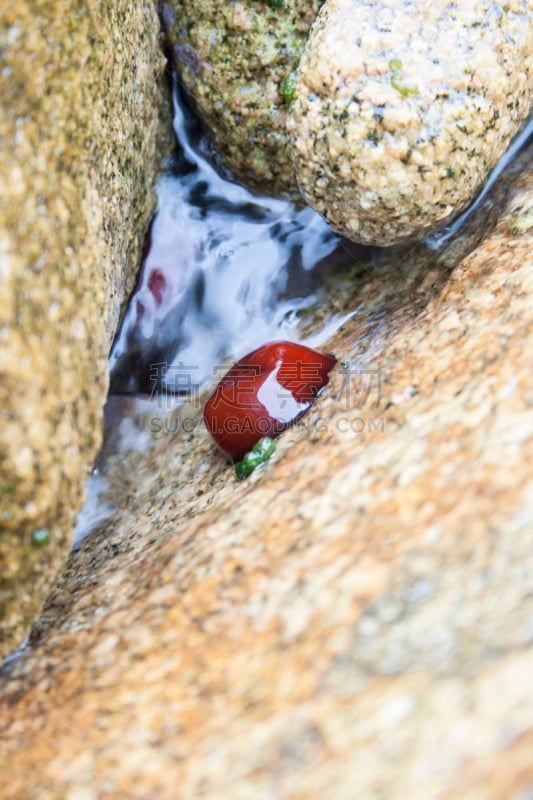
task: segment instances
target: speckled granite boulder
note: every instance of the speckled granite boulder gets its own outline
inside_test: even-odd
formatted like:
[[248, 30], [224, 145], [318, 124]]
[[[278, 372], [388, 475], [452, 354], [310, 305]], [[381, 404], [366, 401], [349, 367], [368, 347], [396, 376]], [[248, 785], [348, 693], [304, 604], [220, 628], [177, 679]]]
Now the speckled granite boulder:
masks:
[[387, 245], [418, 238], [442, 225], [469, 203], [530, 112], [533, 100], [533, 11], [530, 0], [459, 0], [453, 4], [443, 0], [377, 0], [370, 2], [347, 0], [328, 0], [314, 25], [300, 62], [295, 97], [287, 124], [291, 152], [299, 186], [306, 200], [339, 232], [360, 243]]
[[76, 551], [52, 594], [29, 647], [0, 672], [0, 794], [2, 800], [65, 799], [208, 800], [375, 800], [527, 800], [533, 785], [533, 596], [530, 588], [533, 571], [533, 155], [530, 150], [517, 165], [524, 171], [509, 193], [493, 198], [502, 215], [480, 246], [449, 269], [424, 248], [383, 251], [330, 298], [336, 311], [359, 310], [325, 346], [340, 358], [329, 385], [304, 423], [281, 435], [272, 461], [241, 483], [199, 423], [203, 410], [183, 407], [168, 434], [142, 438], [144, 452], [121, 452], [109, 465], [115, 515]]
[[[126, 0], [113, 3], [97, 0], [79, 5], [66, 0], [6, 0], [0, 8], [0, 96], [4, 107], [0, 119], [2, 201], [0, 211], [0, 655], [8, 653], [27, 631], [71, 545], [74, 521], [81, 504], [84, 482], [100, 441], [101, 412], [107, 388], [107, 354], [125, 291], [134, 280], [143, 232], [154, 204], [153, 181], [160, 154], [156, 145], [163, 94], [159, 83], [164, 63], [158, 47], [159, 25], [155, 7]], [[47, 529], [49, 544], [33, 544], [32, 532]]]
[[213, 135], [216, 149], [226, 167], [245, 184], [270, 194], [297, 195], [297, 190], [286, 148], [286, 123], [287, 105], [292, 95], [292, 82], [308, 32], [321, 4], [320, 0], [253, 0], [249, 2], [221, 0], [171, 0], [162, 4], [162, 11], [178, 73]]

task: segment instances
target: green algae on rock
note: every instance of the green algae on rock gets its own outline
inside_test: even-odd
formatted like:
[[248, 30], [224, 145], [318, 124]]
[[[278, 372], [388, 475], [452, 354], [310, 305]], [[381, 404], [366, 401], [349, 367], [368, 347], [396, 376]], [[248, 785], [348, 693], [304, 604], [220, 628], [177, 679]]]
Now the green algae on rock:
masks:
[[273, 439], [269, 437], [263, 437], [256, 443], [248, 453], [246, 453], [242, 460], [235, 464], [235, 471], [236, 475], [239, 480], [244, 480], [251, 475], [256, 468], [267, 461], [272, 456], [275, 451], [275, 443]]
[[[138, 264], [141, 238], [154, 206], [153, 180], [161, 156], [164, 60], [159, 49], [159, 25], [155, 8], [125, 0], [116, 3], [94, 0], [80, 6], [64, 0], [30, 0], [22, 4], [9, 0], [0, 9], [0, 92], [4, 106], [0, 127], [3, 144], [0, 166], [3, 200], [0, 212], [0, 480], [0, 658], [23, 639], [70, 547], [75, 519], [82, 503], [84, 482], [100, 442], [101, 413], [107, 387], [107, 355], [125, 293], [133, 284]], [[31, 531], [47, 528], [50, 533], [47, 547], [35, 547]]]
[[530, 113], [533, 105], [533, 17], [528, 0], [460, 0], [452, 4], [442, 0], [423, 0], [415, 4], [407, 0], [328, 0], [315, 22], [300, 62], [296, 88], [287, 123], [289, 144], [297, 180], [305, 199], [341, 234], [364, 244], [389, 245], [420, 238], [446, 223], [469, 204]]
[[162, 15], [166, 25], [177, 70], [186, 88], [194, 100], [200, 114], [213, 133], [215, 148], [226, 167], [246, 185], [271, 194], [296, 197], [298, 193], [286, 147], [286, 79], [297, 66], [309, 30], [321, 4], [319, 0], [286, 0], [282, 3], [257, 0], [250, 2], [218, 2], [214, 0], [172, 0], [163, 4]]

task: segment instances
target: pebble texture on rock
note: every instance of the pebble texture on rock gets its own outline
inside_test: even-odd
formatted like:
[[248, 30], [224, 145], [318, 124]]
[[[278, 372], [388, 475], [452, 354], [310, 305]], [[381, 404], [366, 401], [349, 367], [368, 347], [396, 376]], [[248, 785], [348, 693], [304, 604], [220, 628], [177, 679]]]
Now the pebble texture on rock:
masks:
[[167, 30], [177, 71], [214, 137], [215, 149], [224, 164], [243, 183], [262, 192], [283, 196], [298, 194], [286, 145], [286, 117], [292, 91], [292, 82], [308, 32], [321, 4], [319, 0], [282, 0], [278, 2], [260, 0], [228, 2], [224, 0], [171, 0], [162, 4], [162, 14]]
[[[75, 519], [82, 503], [83, 486], [100, 441], [101, 413], [107, 386], [107, 356], [124, 296], [135, 280], [142, 237], [154, 205], [153, 183], [161, 152], [156, 141], [161, 125], [163, 58], [159, 49], [159, 25], [155, 7], [126, 0], [113, 3], [95, 0], [80, 5], [64, 0], [6, 0], [0, 8], [0, 95], [2, 99], [0, 176], [3, 198], [0, 211], [0, 653], [6, 654], [24, 637], [70, 547]], [[50, 542], [39, 547], [32, 543], [32, 531], [47, 528]]]
[[[533, 302], [533, 155], [521, 158], [523, 171], [483, 243], [448, 272], [434, 254], [412, 249], [384, 251], [346, 287], [346, 307], [360, 310], [325, 347], [340, 358], [327, 389], [302, 424], [280, 436], [272, 461], [240, 483], [202, 427], [159, 436], [144, 455], [132, 450], [117, 457], [112, 488], [120, 505], [113, 520], [75, 553], [52, 594], [32, 645], [0, 673], [0, 794], [4, 800], [63, 798], [256, 800], [262, 798], [341, 800], [526, 800], [533, 786], [533, 647], [531, 575], [533, 570]], [[181, 418], [199, 422], [202, 409], [182, 409]]]
[[340, 233], [357, 242], [384, 246], [419, 238], [442, 225], [467, 206], [530, 113], [533, 102], [533, 5], [531, 0], [459, 0], [451, 4], [445, 0], [374, 0], [327, 0], [313, 27], [300, 62], [294, 102], [287, 123], [290, 150], [302, 196]]

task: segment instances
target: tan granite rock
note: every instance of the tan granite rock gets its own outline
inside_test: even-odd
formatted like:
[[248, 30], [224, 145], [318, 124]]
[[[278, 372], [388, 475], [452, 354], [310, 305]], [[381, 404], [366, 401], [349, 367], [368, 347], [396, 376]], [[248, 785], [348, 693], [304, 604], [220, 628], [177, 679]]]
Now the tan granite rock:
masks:
[[[157, 142], [163, 98], [162, 75], [164, 61], [159, 49], [159, 24], [154, 6], [123, 0], [112, 4], [97, 0], [79, 6], [66, 0], [5, 0], [0, 11], [0, 95], [2, 99], [0, 175], [3, 199], [0, 209], [0, 617], [0, 654], [7, 654], [26, 633], [71, 545], [74, 521], [81, 505], [84, 482], [100, 441], [101, 413], [107, 385], [107, 356], [124, 296], [135, 280], [142, 237], [155, 202], [153, 183], [161, 152]], [[49, 544], [38, 547], [32, 543], [32, 531], [47, 529]]]
[[416, 4], [408, 0], [327, 0], [314, 24], [300, 60], [294, 98], [287, 121], [287, 137], [298, 184], [304, 197], [340, 234], [363, 244], [387, 246], [420, 239], [448, 222], [471, 203], [490, 173], [533, 111], [533, 10], [531, 3], [512, 0], [417, 0]]
[[481, 243], [450, 271], [438, 255], [411, 248], [392, 250], [363, 266], [333, 298], [338, 307], [359, 309], [328, 344], [341, 359], [329, 386], [305, 420], [280, 438], [273, 460], [240, 483], [199, 423], [202, 410], [184, 408], [173, 422], [189, 420], [185, 430], [158, 436], [144, 455], [134, 451], [111, 457], [111, 497], [118, 505], [115, 516], [77, 550], [52, 594], [29, 647], [3, 669], [0, 679], [0, 793], [3, 798], [214, 798], [292, 798], [411, 800], [522, 800], [532, 794], [533, 699], [530, 686], [533, 669], [533, 375], [533, 228], [525, 223], [533, 206], [533, 155], [521, 158], [522, 176], [497, 203], [502, 212]]

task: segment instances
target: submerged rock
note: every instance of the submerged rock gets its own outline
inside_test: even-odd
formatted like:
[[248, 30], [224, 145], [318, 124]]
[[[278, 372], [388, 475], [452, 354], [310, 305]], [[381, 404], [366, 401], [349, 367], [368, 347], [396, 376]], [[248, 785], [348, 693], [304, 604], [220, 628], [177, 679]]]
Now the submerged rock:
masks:
[[292, 83], [309, 30], [321, 4], [320, 0], [255, 0], [251, 2], [218, 2], [214, 0], [171, 0], [163, 4], [162, 11], [178, 73], [214, 137], [215, 148], [223, 163], [242, 182], [261, 191], [282, 196], [298, 194], [286, 145], [286, 117], [293, 93]]
[[112, 3], [96, 0], [80, 6], [67, 1], [30, 0], [23, 4], [8, 0], [0, 9], [0, 94], [2, 98], [0, 178], [3, 196], [0, 213], [0, 641], [0, 656], [7, 653], [26, 633], [71, 545], [74, 522], [82, 501], [84, 482], [100, 441], [101, 412], [107, 389], [107, 356], [125, 291], [131, 288], [137, 269], [141, 239], [154, 205], [153, 182], [161, 154], [157, 144], [163, 98], [161, 79], [164, 62], [158, 46], [159, 24], [154, 8], [127, 0]]
[[327, 219], [334, 229], [353, 240], [367, 244], [388, 245], [421, 237], [442, 225], [468, 205], [531, 111], [533, 96], [533, 17], [528, 0], [479, 0], [439, 1], [381, 0], [374, 2], [328, 0], [312, 29], [300, 63], [294, 101], [287, 124], [292, 158], [303, 197]]

